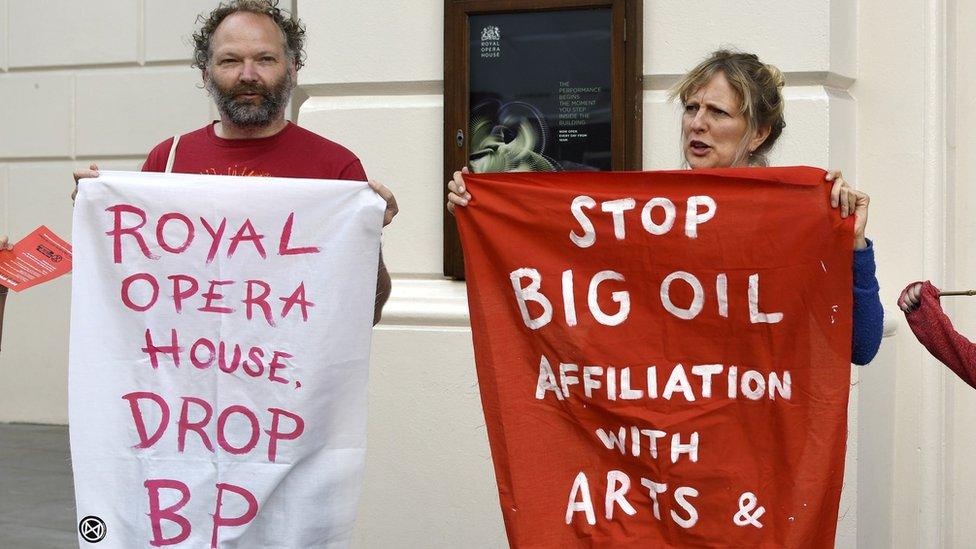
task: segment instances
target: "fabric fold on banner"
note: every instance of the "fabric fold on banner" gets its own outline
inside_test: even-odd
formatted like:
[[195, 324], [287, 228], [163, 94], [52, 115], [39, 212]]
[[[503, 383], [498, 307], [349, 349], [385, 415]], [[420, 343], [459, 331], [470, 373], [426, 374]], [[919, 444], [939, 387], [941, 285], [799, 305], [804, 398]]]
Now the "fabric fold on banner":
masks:
[[543, 173], [473, 174], [464, 178], [473, 198], [458, 214], [479, 383], [507, 535], [512, 547], [833, 547], [844, 468], [851, 355], [853, 217], [843, 221], [831, 207], [823, 170], [800, 167], [632, 173]]
[[367, 376], [381, 228], [385, 203], [363, 182], [102, 171], [98, 179], [82, 180], [74, 210], [74, 258], [69, 365], [69, 424], [81, 547], [86, 547], [101, 533], [97, 547], [346, 547], [350, 542], [364, 463]]

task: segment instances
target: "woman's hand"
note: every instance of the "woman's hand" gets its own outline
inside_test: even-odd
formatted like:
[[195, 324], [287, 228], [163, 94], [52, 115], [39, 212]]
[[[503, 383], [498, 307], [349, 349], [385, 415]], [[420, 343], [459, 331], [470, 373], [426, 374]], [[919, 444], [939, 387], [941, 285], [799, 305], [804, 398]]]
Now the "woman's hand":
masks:
[[0, 235], [0, 251], [7, 250], [12, 250], [13, 246], [9, 242], [7, 235]]
[[923, 286], [923, 282], [915, 282], [908, 285], [901, 294], [898, 300], [898, 305], [901, 309], [906, 314], [918, 309], [921, 301], [921, 290]]
[[845, 218], [852, 214], [855, 216], [854, 239], [854, 249], [859, 250], [867, 247], [865, 232], [868, 215], [868, 207], [871, 199], [866, 193], [856, 190], [844, 179], [840, 170], [828, 171], [825, 180], [833, 183], [830, 195], [831, 207], [840, 209], [841, 217]]
[[455, 171], [453, 175], [453, 179], [447, 183], [449, 189], [447, 207], [448, 211], [453, 215], [456, 206], [466, 207], [471, 197], [470, 193], [466, 192], [465, 186], [462, 175], [470, 173], [467, 167], [463, 167], [460, 171]]

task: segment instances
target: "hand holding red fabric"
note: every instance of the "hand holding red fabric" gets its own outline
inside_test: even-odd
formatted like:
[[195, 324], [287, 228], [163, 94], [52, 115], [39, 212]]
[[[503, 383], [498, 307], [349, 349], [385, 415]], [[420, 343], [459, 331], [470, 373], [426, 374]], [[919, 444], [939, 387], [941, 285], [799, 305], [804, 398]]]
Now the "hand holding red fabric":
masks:
[[914, 288], [917, 283], [909, 284], [902, 293], [899, 299], [899, 305], [905, 312], [908, 323], [917, 338], [931, 354], [945, 364], [969, 385], [976, 388], [976, 345], [962, 335], [955, 331], [949, 318], [943, 311], [939, 299], [939, 290], [928, 281], [924, 281], [919, 290]]

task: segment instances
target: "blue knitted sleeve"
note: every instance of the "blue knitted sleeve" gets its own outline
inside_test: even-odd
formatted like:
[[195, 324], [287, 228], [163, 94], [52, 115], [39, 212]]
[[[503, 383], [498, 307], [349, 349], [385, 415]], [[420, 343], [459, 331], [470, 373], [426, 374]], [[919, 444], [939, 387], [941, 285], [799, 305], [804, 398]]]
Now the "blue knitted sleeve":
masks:
[[880, 288], [876, 276], [876, 268], [874, 256], [873, 244], [869, 239], [867, 248], [854, 251], [853, 272], [853, 309], [852, 362], [859, 365], [867, 364], [874, 358], [879, 349], [883, 333], [883, 308], [880, 301], [879, 292]]

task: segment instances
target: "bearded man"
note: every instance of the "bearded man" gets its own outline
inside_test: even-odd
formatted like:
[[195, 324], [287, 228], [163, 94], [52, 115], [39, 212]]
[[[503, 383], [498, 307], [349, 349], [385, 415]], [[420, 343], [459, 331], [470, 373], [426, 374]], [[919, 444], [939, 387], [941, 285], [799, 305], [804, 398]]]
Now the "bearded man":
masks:
[[[285, 120], [285, 109], [303, 63], [305, 30], [302, 23], [277, 7], [277, 0], [232, 0], [218, 6], [203, 21], [201, 28], [195, 34], [194, 66], [200, 69], [204, 85], [216, 104], [221, 118], [195, 131], [163, 141], [150, 152], [143, 166], [143, 171], [223, 175], [308, 178], [368, 181], [361, 161], [346, 148]], [[380, 254], [374, 322], [378, 322], [391, 286], [390, 278]], [[398, 211], [394, 196], [385, 186], [369, 180], [369, 184], [387, 203], [384, 225], [389, 224]], [[88, 170], [74, 172], [75, 180], [98, 176], [97, 166], [93, 163]]]

